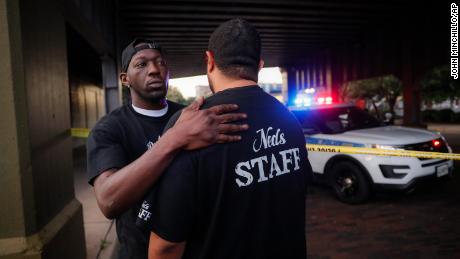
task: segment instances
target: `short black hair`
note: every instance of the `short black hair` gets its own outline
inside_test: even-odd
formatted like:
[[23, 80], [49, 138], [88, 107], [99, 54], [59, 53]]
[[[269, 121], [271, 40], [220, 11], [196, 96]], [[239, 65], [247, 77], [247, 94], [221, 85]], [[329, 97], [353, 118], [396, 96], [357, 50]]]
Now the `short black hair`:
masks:
[[255, 27], [243, 19], [237, 18], [228, 21], [222, 24], [214, 31], [210, 37], [208, 45], [208, 49], [214, 56], [217, 67], [227, 76], [234, 78], [239, 78], [256, 81], [258, 80], [258, 73], [261, 54], [261, 41], [260, 36]]

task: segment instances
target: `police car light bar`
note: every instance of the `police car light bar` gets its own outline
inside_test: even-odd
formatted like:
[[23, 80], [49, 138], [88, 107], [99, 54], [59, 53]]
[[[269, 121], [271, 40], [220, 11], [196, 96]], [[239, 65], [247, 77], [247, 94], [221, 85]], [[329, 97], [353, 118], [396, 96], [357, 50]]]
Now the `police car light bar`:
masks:
[[315, 88], [308, 88], [304, 90], [306, 94], [311, 94], [315, 93]]
[[329, 105], [333, 103], [333, 101], [332, 97], [328, 96], [324, 97], [320, 97], [316, 98], [316, 101], [313, 101], [313, 98], [309, 96], [302, 95], [298, 95], [294, 102], [295, 106], [300, 107], [307, 107], [313, 105]]
[[317, 104], [321, 105], [326, 104], [326, 105], [328, 104], [332, 104], [332, 97], [328, 96], [326, 97], [318, 97], [317, 100]]

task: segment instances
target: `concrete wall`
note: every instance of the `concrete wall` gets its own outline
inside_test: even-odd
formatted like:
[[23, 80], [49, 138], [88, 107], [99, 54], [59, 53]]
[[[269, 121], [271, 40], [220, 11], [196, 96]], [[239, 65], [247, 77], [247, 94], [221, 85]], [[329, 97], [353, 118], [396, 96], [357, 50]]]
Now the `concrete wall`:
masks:
[[103, 89], [90, 83], [84, 83], [71, 88], [71, 96], [72, 102], [71, 106], [72, 110], [72, 127], [79, 128], [92, 128], [100, 118], [105, 115], [104, 97], [104, 93]]
[[0, 158], [0, 183], [2, 187], [0, 191], [0, 257], [17, 258], [33, 257], [38, 258], [85, 258], [82, 212], [81, 204], [75, 200], [74, 194], [72, 168], [72, 145], [69, 133], [70, 121], [69, 89], [67, 67], [65, 21], [54, 1], [28, 1], [2, 0], [0, 4], [0, 55], [7, 58], [0, 59], [1, 109], [5, 116], [0, 123], [0, 143], [2, 147], [2, 154]]
[[[66, 27], [67, 45], [68, 81], [70, 88], [71, 124], [72, 128], [92, 128], [95, 124], [97, 120], [106, 114], [105, 99], [105, 93], [103, 85], [103, 68], [100, 56], [87, 40], [80, 35], [69, 23]], [[73, 139], [79, 142], [86, 143], [86, 139]]]
[[0, 202], [0, 255], [5, 253], [7, 245], [15, 242], [12, 238], [25, 235], [35, 229], [32, 219], [32, 214], [24, 213], [26, 209], [33, 214], [34, 209], [33, 196], [30, 195], [32, 186], [32, 175], [29, 145], [26, 94], [23, 76], [24, 72], [22, 54], [19, 11], [19, 5], [14, 1], [0, 1], [0, 57], [0, 108], [3, 117], [0, 121], [0, 183], [1, 187]]
[[110, 0], [100, 0], [96, 1], [88, 0], [67, 0], [65, 1], [59, 1], [60, 6], [67, 21], [75, 31], [85, 39], [92, 49], [96, 51], [99, 56], [102, 63], [102, 85], [105, 91], [105, 101], [106, 111], [109, 112], [119, 107], [121, 103], [121, 88], [118, 81], [118, 76], [117, 57], [122, 51], [116, 48], [116, 43], [120, 35], [123, 35], [123, 24], [117, 22], [117, 12], [115, 8], [116, 1]]

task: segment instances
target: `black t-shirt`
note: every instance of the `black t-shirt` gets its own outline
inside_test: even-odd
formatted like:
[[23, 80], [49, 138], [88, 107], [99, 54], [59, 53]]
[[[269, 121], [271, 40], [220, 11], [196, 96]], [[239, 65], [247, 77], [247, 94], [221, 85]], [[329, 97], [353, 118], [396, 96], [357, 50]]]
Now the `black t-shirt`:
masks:
[[306, 258], [305, 219], [305, 202], [307, 174], [312, 171], [307, 158], [304, 136], [297, 120], [284, 106], [257, 86], [246, 86], [222, 91], [207, 99], [203, 108], [226, 103], [234, 103], [239, 105], [241, 111], [248, 114], [249, 131], [243, 133], [241, 142], [214, 145], [197, 151], [183, 151], [175, 159], [143, 203], [136, 222], [141, 228], [151, 230], [164, 239], [173, 242], [187, 241], [184, 258]]
[[[92, 185], [95, 178], [108, 169], [119, 169], [129, 164], [138, 158], [154, 144], [159, 138], [163, 132], [165, 126], [171, 116], [184, 107], [182, 105], [168, 101], [168, 110], [166, 114], [160, 117], [152, 117], [143, 115], [136, 112], [133, 108], [131, 104], [122, 106], [100, 119], [90, 133], [87, 143], [87, 162], [88, 182]], [[117, 234], [120, 244], [119, 258], [141, 258], [143, 259], [147, 257], [147, 248], [150, 233], [147, 231], [143, 231], [135, 226], [136, 218], [140, 208], [141, 200], [139, 203], [116, 218], [116, 224]]]

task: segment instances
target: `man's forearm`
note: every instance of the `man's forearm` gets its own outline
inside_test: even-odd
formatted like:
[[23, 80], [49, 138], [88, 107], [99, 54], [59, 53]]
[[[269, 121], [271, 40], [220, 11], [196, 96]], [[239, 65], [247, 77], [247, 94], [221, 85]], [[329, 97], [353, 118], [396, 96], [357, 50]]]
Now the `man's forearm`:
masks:
[[165, 169], [170, 163], [178, 151], [182, 149], [196, 149], [208, 146], [215, 143], [238, 141], [241, 137], [229, 134], [247, 129], [248, 125], [227, 124], [227, 123], [246, 118], [246, 114], [236, 113], [227, 113], [239, 108], [234, 104], [220, 105], [204, 110], [198, 110], [204, 101], [201, 99], [184, 108], [175, 126], [168, 130], [153, 146], [153, 147], [132, 163], [118, 170], [113, 169], [104, 172], [95, 179], [94, 184], [98, 205], [106, 217], [113, 218], [119, 215], [142, 199], [146, 193], [162, 174]]
[[170, 242], [162, 238], [153, 232], [151, 232], [149, 243], [148, 256], [149, 259], [179, 259], [182, 257], [185, 247], [186, 242], [176, 243]]
[[102, 173], [95, 181], [94, 185], [99, 206], [106, 217], [113, 218], [119, 215], [139, 201], [162, 174], [165, 169], [171, 162], [178, 151], [181, 150], [184, 144], [178, 137], [174, 128], [172, 128], [161, 137], [153, 146], [153, 147], [136, 160], [116, 172]]

